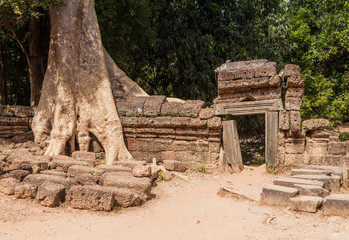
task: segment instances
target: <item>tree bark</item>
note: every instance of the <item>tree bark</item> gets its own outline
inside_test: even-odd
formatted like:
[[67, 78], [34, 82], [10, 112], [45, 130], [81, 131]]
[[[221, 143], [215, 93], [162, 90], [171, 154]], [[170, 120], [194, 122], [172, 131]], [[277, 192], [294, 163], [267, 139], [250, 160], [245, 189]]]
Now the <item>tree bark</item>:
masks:
[[[32, 16], [30, 20], [29, 27], [28, 42], [29, 40], [29, 55], [28, 60], [30, 80], [30, 88], [31, 92], [30, 105], [33, 106], [37, 106], [39, 102], [41, 93], [42, 83], [44, 78], [43, 55], [43, 46], [42, 25], [42, 21], [41, 17], [37, 18]], [[38, 12], [41, 10], [37, 7], [34, 7], [33, 10], [34, 12]]]
[[106, 152], [106, 160], [108, 165], [117, 160], [126, 160], [132, 157], [124, 143], [122, 126], [116, 109], [110, 80], [112, 80], [120, 97], [125, 96], [146, 94], [136, 83], [122, 75], [103, 47], [94, 6], [94, 0], [66, 0], [64, 7], [50, 6], [51, 32], [48, 65], [44, 79], [41, 97], [33, 121], [33, 130], [36, 143], [48, 143], [48, 148], [45, 154], [51, 156], [63, 154], [67, 140], [74, 142], [76, 137], [81, 151], [88, 151], [91, 133], [97, 138]]
[[5, 68], [3, 60], [2, 49], [2, 44], [0, 40], [0, 104], [3, 105], [7, 105], [7, 88], [6, 81]]

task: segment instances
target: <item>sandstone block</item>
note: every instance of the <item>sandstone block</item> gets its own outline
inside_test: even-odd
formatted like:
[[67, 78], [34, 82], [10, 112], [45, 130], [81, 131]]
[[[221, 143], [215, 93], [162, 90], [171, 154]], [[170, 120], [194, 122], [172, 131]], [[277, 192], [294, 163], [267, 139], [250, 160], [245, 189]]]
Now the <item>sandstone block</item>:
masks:
[[138, 165], [134, 167], [132, 171], [134, 177], [150, 177], [151, 175], [151, 169], [149, 165]]
[[345, 142], [329, 142], [328, 145], [328, 153], [334, 155], [346, 155], [346, 147], [347, 147]]
[[273, 76], [277, 74], [277, 71], [275, 66], [264, 66], [262, 67], [256, 67], [255, 70], [255, 77], [264, 77], [269, 76], [267, 77]]
[[315, 180], [303, 179], [296, 178], [292, 177], [279, 177], [273, 181], [274, 186], [275, 185], [287, 187], [293, 188], [295, 184], [307, 185], [311, 185], [323, 187], [324, 185], [324, 183], [320, 181]]
[[327, 176], [331, 175], [331, 171], [325, 170], [306, 169], [292, 169], [291, 174], [291, 176], [302, 175], [327, 175]]
[[132, 98], [128, 99], [125, 101], [116, 101], [117, 110], [119, 115], [122, 116], [142, 116], [143, 114], [143, 109], [146, 98], [141, 97], [135, 97], [137, 98]]
[[311, 120], [307, 120], [302, 123], [302, 127], [307, 131], [311, 131], [318, 130], [328, 129], [330, 125], [329, 121], [325, 119], [309, 119]]
[[209, 121], [205, 120], [201, 120], [200, 118], [191, 118], [190, 125], [188, 125], [192, 128], [206, 128], [207, 126], [207, 122]]
[[317, 142], [313, 142], [307, 141], [305, 149], [305, 152], [310, 155], [325, 155], [329, 152], [327, 152], [328, 145], [327, 143]]
[[135, 166], [140, 165], [146, 165], [146, 161], [135, 161], [129, 160], [131, 161], [115, 161], [113, 164], [117, 166], [121, 166], [133, 169]]
[[66, 200], [70, 205], [73, 208], [102, 211], [111, 211], [115, 204], [115, 194], [111, 191], [100, 186], [97, 185], [93, 186], [74, 186], [67, 191]]
[[165, 171], [163, 172], [162, 173], [163, 180], [168, 181], [172, 180], [174, 176], [172, 172]]
[[66, 188], [69, 188], [74, 185], [77, 185], [77, 182], [73, 180], [66, 178], [58, 176], [41, 174], [29, 174], [28, 176], [24, 178], [23, 182], [33, 184], [38, 186], [44, 183], [45, 182], [50, 182], [62, 185]]
[[221, 119], [220, 117], [215, 117], [208, 119], [208, 120], [207, 124], [209, 129], [220, 129], [222, 128], [222, 124]]
[[55, 207], [59, 205], [60, 203], [64, 201], [65, 193], [65, 187], [61, 184], [47, 181], [40, 185], [37, 192], [36, 199], [39, 200], [41, 205], [48, 207]]
[[341, 167], [331, 166], [327, 166], [311, 165], [304, 165], [300, 167], [304, 169], [322, 170], [326, 171], [330, 171], [332, 175], [335, 175], [341, 177], [339, 178], [343, 178], [343, 171]]
[[[99, 169], [100, 169], [106, 172], [127, 172], [131, 173], [132, 171], [133, 170], [129, 167], [124, 166], [120, 165], [99, 165], [95, 167]], [[136, 166], [138, 166], [137, 164]]]
[[299, 111], [302, 104], [302, 100], [301, 98], [291, 97], [287, 97], [285, 101], [285, 106], [286, 110], [288, 110]]
[[32, 184], [20, 184], [16, 186], [14, 190], [14, 194], [16, 198], [32, 198], [32, 199], [36, 197], [38, 187], [36, 185]]
[[288, 77], [293, 75], [300, 76], [300, 67], [298, 65], [292, 64], [286, 64], [285, 66], [284, 77]]
[[178, 117], [179, 115], [180, 109], [181, 109], [183, 104], [182, 103], [172, 102], [164, 102], [161, 107], [161, 115], [164, 116], [169, 116]]
[[305, 139], [300, 138], [298, 139], [295, 138], [295, 139], [285, 141], [285, 150], [287, 154], [300, 154], [304, 153], [305, 149]]
[[298, 111], [291, 111], [290, 114], [290, 128], [292, 132], [300, 131], [301, 129], [301, 113]]
[[212, 108], [203, 108], [205, 109], [201, 109], [199, 114], [199, 118], [203, 120], [207, 120], [213, 117], [214, 117], [214, 109]]
[[309, 131], [309, 134], [308, 134], [311, 138], [316, 139], [321, 139], [325, 138], [325, 139], [330, 137], [330, 135], [328, 131], [324, 130], [315, 130], [313, 131]]
[[136, 178], [131, 175], [122, 175], [119, 173], [106, 173], [102, 175], [101, 180], [102, 185], [108, 187], [127, 188], [134, 189], [145, 192], [146, 193], [150, 193], [151, 187], [151, 180], [148, 178]]
[[149, 195], [145, 193], [141, 193], [136, 191], [124, 188], [108, 188], [108, 190], [114, 193], [115, 205], [118, 205], [125, 208], [133, 206], [140, 206], [144, 200], [145, 202], [149, 197]]
[[273, 185], [268, 185], [264, 186], [262, 191], [261, 198], [261, 202], [268, 204], [282, 206], [288, 206], [290, 200], [289, 199], [298, 195], [299, 191], [297, 189], [288, 187]]
[[284, 130], [289, 130], [290, 128], [290, 124], [289, 111], [280, 111], [279, 114], [279, 129]]
[[296, 88], [294, 87], [304, 88], [304, 82], [301, 77], [302, 76], [291, 75], [293, 76], [287, 77], [287, 81], [286, 86], [288, 88]]
[[46, 171], [42, 171], [39, 173], [46, 175], [51, 175], [55, 176], [64, 177], [64, 178], [68, 176], [67, 175], [65, 172], [52, 170], [44, 170]]
[[340, 187], [340, 177], [338, 176], [319, 175], [318, 175], [296, 175], [291, 177], [294, 178], [308, 180], [314, 180], [319, 181], [324, 183], [323, 188], [327, 189], [329, 191], [334, 192], [338, 192]]
[[279, 76], [277, 75], [275, 75], [271, 77], [270, 76], [269, 83], [271, 87], [279, 87], [281, 83], [281, 80]]
[[323, 211], [324, 215], [331, 215], [348, 216], [349, 214], [349, 195], [347, 194], [333, 194], [329, 196], [328, 196], [324, 199], [323, 206]]
[[166, 170], [171, 171], [183, 172], [187, 170], [187, 165], [184, 163], [179, 161], [171, 160], [166, 160], [162, 161], [164, 162], [164, 168], [165, 166]]
[[153, 117], [155, 116], [159, 116], [161, 113], [161, 107], [164, 102], [166, 98], [166, 96], [152, 96], [148, 98], [147, 99], [144, 104], [143, 111], [144, 115], [147, 116]]
[[319, 196], [323, 198], [324, 197], [330, 194], [328, 190], [321, 187], [320, 186], [310, 185], [295, 184], [294, 187], [295, 188], [296, 188], [300, 191], [300, 195], [309, 196]]
[[7, 195], [13, 195], [14, 193], [15, 187], [19, 185], [20, 183], [20, 181], [14, 178], [5, 178], [0, 180], [0, 192], [1, 192]]
[[179, 112], [179, 116], [184, 117], [198, 117], [199, 115], [200, 109], [201, 111], [203, 104], [204, 106], [204, 102], [200, 100], [187, 100], [182, 106], [182, 107]]
[[287, 89], [286, 94], [286, 98], [290, 97], [301, 98], [304, 96], [304, 88], [302, 87], [290, 87], [288, 88]]
[[31, 173], [27, 170], [14, 170], [7, 174], [7, 177], [12, 178], [14, 178], [20, 181], [22, 181], [26, 176], [30, 174]]
[[342, 155], [325, 155], [325, 161], [326, 165], [335, 166], [344, 166], [345, 162], [345, 157]]
[[100, 179], [100, 176], [96, 175], [92, 175], [88, 173], [83, 173], [85, 174], [79, 174], [74, 177], [74, 180], [79, 183], [83, 185], [97, 185]]
[[291, 209], [298, 211], [302, 211], [307, 212], [314, 213], [320, 208], [322, 204], [323, 198], [316, 196], [299, 196], [290, 199], [291, 207]]
[[82, 174], [86, 174], [88, 173], [92, 175], [96, 175], [98, 176], [102, 175], [105, 171], [103, 169], [99, 168], [88, 167], [88, 166], [73, 165], [68, 168], [67, 174], [71, 176], [76, 176]]

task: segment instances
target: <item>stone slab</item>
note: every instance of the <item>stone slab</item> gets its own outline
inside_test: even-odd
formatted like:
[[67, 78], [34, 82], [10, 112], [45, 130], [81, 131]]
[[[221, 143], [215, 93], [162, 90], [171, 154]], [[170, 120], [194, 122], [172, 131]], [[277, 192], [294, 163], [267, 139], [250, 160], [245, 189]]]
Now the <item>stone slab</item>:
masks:
[[340, 187], [340, 177], [338, 176], [319, 175], [318, 175], [296, 175], [291, 177], [294, 178], [308, 180], [314, 180], [319, 181], [324, 183], [324, 188], [332, 192], [338, 192]]
[[316, 196], [297, 196], [299, 197], [291, 198], [290, 201], [290, 205], [291, 209], [298, 211], [302, 211], [307, 212], [314, 213], [319, 209], [322, 204], [323, 200], [323, 198]]
[[151, 167], [148, 165], [138, 165], [133, 168], [132, 173], [134, 177], [150, 177], [151, 175]]
[[67, 188], [69, 188], [74, 185], [77, 185], [77, 182], [71, 179], [58, 176], [42, 174], [29, 174], [28, 176], [24, 178], [23, 182], [25, 183], [29, 183], [34, 184], [39, 186], [45, 182], [52, 182], [58, 184], [60, 184]]
[[281, 186], [293, 188], [295, 184], [309, 185], [313, 185], [323, 187], [324, 185], [324, 183], [320, 181], [304, 179], [302, 179], [291, 177], [279, 177], [273, 181], [273, 184]]
[[343, 171], [341, 167], [331, 166], [327, 166], [311, 165], [301, 165], [300, 167], [303, 169], [307, 169], [322, 170], [329, 171], [334, 175], [336, 175], [342, 178], [343, 178]]
[[292, 169], [291, 174], [291, 176], [300, 175], [331, 175], [331, 171], [325, 170], [306, 169]]
[[328, 190], [323, 188], [319, 186], [311, 185], [295, 184], [294, 187], [298, 189], [300, 191], [300, 195], [311, 196], [317, 196], [324, 197], [330, 194]]
[[103, 170], [106, 172], [130, 172], [131, 174], [132, 170], [131, 168], [120, 165], [99, 165], [95, 167]]
[[148, 178], [137, 178], [132, 176], [132, 174], [109, 173], [106, 173], [102, 175], [101, 180], [102, 185], [108, 187], [126, 188], [135, 189], [140, 191], [147, 192], [149, 193], [151, 189], [151, 180]]
[[280, 206], [288, 206], [289, 202], [289, 199], [298, 195], [299, 193], [298, 189], [288, 187], [273, 185], [269, 184], [269, 185], [264, 186], [262, 191], [261, 198], [261, 202], [267, 204], [275, 205]]
[[333, 194], [329, 196], [328, 196], [324, 199], [323, 206], [323, 211], [324, 215], [334, 215], [345, 216], [349, 216], [349, 194]]
[[135, 161], [129, 160], [131, 161], [116, 161], [112, 164], [114, 165], [127, 167], [132, 169], [134, 166], [139, 165], [146, 165], [146, 161]]
[[100, 176], [101, 175], [105, 172], [103, 169], [91, 167], [86, 166], [74, 165], [68, 168], [67, 174], [71, 176], [77, 176], [77, 175], [89, 173], [89, 174], [94, 175]]

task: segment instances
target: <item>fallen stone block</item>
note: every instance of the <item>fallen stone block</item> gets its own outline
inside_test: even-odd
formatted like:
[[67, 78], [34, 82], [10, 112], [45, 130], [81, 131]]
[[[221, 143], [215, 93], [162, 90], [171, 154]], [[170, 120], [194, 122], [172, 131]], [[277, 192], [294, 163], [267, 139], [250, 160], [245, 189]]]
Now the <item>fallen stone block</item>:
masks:
[[67, 174], [64, 172], [52, 170], [44, 170], [46, 171], [41, 171], [40, 174], [49, 175], [57, 176], [61, 177], [65, 177], [63, 178], [67, 177]]
[[320, 208], [323, 201], [323, 198], [316, 196], [299, 196], [290, 199], [290, 206], [292, 210], [301, 211], [307, 212], [314, 213]]
[[273, 181], [273, 184], [277, 185], [282, 186], [293, 188], [295, 184], [308, 185], [313, 185], [323, 187], [324, 185], [324, 183], [320, 181], [312, 180], [301, 179], [292, 177], [279, 177]]
[[79, 183], [81, 183], [83, 185], [97, 185], [100, 179], [100, 176], [96, 175], [92, 175], [88, 173], [83, 173], [85, 174], [80, 174], [76, 175], [74, 179]]
[[87, 162], [74, 160], [72, 157], [71, 160], [58, 159], [54, 159], [51, 163], [50, 169], [57, 169], [59, 168], [63, 170], [61, 171], [67, 172], [69, 167], [74, 165], [89, 166], [93, 167], [94, 165], [91, 164]]
[[165, 169], [169, 171], [172, 171], [183, 172], [187, 170], [187, 165], [184, 163], [179, 161], [173, 160], [165, 160], [163, 161]]
[[72, 153], [72, 157], [77, 160], [80, 161], [88, 162], [89, 164], [94, 165], [95, 163], [96, 158], [95, 157], [95, 153], [90, 152], [76, 151]]
[[329, 191], [326, 189], [319, 186], [312, 185], [308, 185], [296, 184], [295, 183], [294, 188], [296, 188], [300, 191], [300, 195], [311, 196], [315, 196], [326, 197], [328, 194], [329, 196]]
[[267, 204], [281, 206], [288, 206], [290, 201], [290, 198], [292, 198], [298, 195], [299, 193], [298, 189], [293, 188], [269, 184], [269, 185], [264, 186], [262, 191], [261, 198], [261, 202]]
[[67, 203], [73, 208], [91, 210], [104, 211], [108, 211], [112, 210], [115, 204], [115, 194], [111, 191], [105, 188], [98, 185], [92, 186], [74, 186], [70, 188], [67, 192], [66, 199]]
[[340, 177], [338, 176], [319, 175], [318, 175], [296, 175], [291, 177], [294, 178], [308, 180], [314, 180], [319, 181], [324, 183], [323, 188], [324, 188], [332, 192], [338, 192], [340, 187]]
[[162, 179], [166, 181], [168, 181], [172, 180], [172, 179], [174, 176], [175, 175], [171, 172], [165, 171], [161, 173]]
[[151, 169], [149, 165], [138, 165], [134, 167], [132, 172], [134, 177], [150, 177], [151, 175]]
[[114, 165], [127, 167], [133, 169], [135, 166], [140, 165], [146, 165], [146, 161], [138, 161], [130, 160], [128, 161], [116, 161], [112, 164]]
[[122, 188], [106, 188], [110, 191], [114, 193], [115, 204], [116, 206], [118, 205], [125, 208], [133, 206], [140, 206], [145, 200], [149, 199], [149, 195], [145, 193], [135, 191], [130, 189]]
[[31, 174], [24, 178], [23, 182], [25, 183], [29, 183], [34, 184], [39, 186], [45, 182], [51, 182], [63, 185], [64, 186], [65, 186], [68, 190], [71, 186], [79, 184], [77, 182], [68, 178], [66, 178], [58, 176], [41, 174]]
[[22, 181], [26, 176], [30, 174], [31, 173], [27, 170], [14, 170], [10, 172], [7, 175], [7, 177], [12, 178], [14, 178], [20, 181]]
[[331, 175], [331, 171], [327, 170], [323, 170], [307, 169], [292, 169], [291, 174], [291, 176], [302, 175]]
[[130, 172], [131, 174], [132, 170], [131, 168], [119, 165], [99, 165], [95, 167], [103, 170], [106, 172]]
[[13, 195], [14, 193], [15, 187], [20, 184], [20, 181], [14, 178], [5, 178], [0, 180], [0, 192], [1, 192], [7, 195]]
[[105, 171], [103, 169], [91, 167], [78, 165], [73, 165], [68, 168], [67, 174], [71, 176], [77, 176], [77, 175], [89, 173], [89, 174], [94, 175], [101, 176]]
[[47, 181], [40, 185], [37, 192], [36, 199], [40, 201], [41, 206], [51, 207], [55, 207], [57, 206], [64, 201], [65, 195], [65, 187], [61, 184]]
[[325, 197], [323, 204], [323, 211], [324, 215], [331, 215], [348, 216], [349, 214], [349, 195], [347, 194], [335, 194]]
[[131, 175], [122, 174], [118, 173], [106, 173], [102, 175], [101, 180], [102, 185], [108, 187], [128, 188], [133, 189], [137, 189], [137, 190], [145, 192], [150, 193], [151, 187], [151, 180], [148, 178], [138, 178], [134, 177]]
[[303, 165], [299, 166], [303, 169], [306, 169], [321, 170], [329, 171], [333, 174], [331, 175], [336, 175], [340, 177], [341, 178], [343, 178], [343, 171], [341, 167], [331, 166], [327, 166], [311, 165]]
[[14, 194], [16, 198], [22, 198], [20, 199], [28, 198], [32, 198], [32, 199], [36, 197], [38, 186], [37, 186], [33, 184], [20, 184], [16, 186], [14, 190]]

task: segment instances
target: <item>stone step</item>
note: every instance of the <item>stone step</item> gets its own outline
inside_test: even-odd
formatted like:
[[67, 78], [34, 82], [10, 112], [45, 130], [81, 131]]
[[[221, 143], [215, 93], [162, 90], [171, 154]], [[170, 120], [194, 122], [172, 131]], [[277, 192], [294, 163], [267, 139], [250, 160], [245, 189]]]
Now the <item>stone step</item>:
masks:
[[101, 176], [105, 171], [105, 170], [98, 168], [86, 166], [77, 165], [73, 165], [68, 168], [67, 174], [70, 176], [77, 176], [77, 175], [89, 173], [89, 174], [94, 175]]
[[340, 177], [341, 178], [343, 178], [343, 171], [341, 167], [331, 166], [326, 166], [310, 165], [301, 165], [302, 170], [303, 169], [307, 169], [320, 170], [329, 171], [334, 175], [336, 175]]
[[312, 180], [301, 179], [292, 177], [279, 177], [273, 181], [273, 184], [276, 185], [282, 186], [289, 187], [293, 188], [295, 184], [307, 185], [311, 185], [323, 187], [324, 185], [324, 183], [320, 181]]
[[316, 196], [296, 196], [298, 197], [290, 198], [290, 207], [292, 210], [301, 211], [307, 212], [314, 213], [321, 207], [323, 200], [323, 198]]
[[127, 172], [131, 173], [132, 171], [132, 169], [131, 168], [120, 165], [99, 165], [95, 167], [103, 170], [106, 172]]
[[300, 191], [300, 195], [311, 196], [317, 196], [324, 197], [330, 194], [328, 190], [321, 187], [320, 186], [310, 185], [294, 184], [294, 187], [298, 189]]
[[262, 191], [261, 198], [261, 202], [265, 203], [266, 204], [282, 206], [288, 206], [290, 202], [290, 200], [289, 199], [294, 197], [298, 195], [300, 191], [294, 188], [293, 188], [281, 186], [268, 184], [269, 185], [264, 186]]
[[323, 211], [324, 215], [332, 215], [349, 216], [349, 194], [332, 194], [332, 195], [325, 197], [323, 204]]
[[140, 161], [131, 160], [127, 161], [116, 161], [112, 164], [114, 165], [127, 167], [133, 169], [135, 166], [140, 165], [145, 165], [147, 164], [146, 161]]
[[331, 175], [332, 172], [330, 171], [322, 170], [306, 169], [292, 169], [291, 174], [291, 176], [300, 175]]
[[30, 183], [39, 186], [45, 182], [51, 182], [63, 185], [64, 186], [67, 188], [69, 188], [74, 185], [75, 185], [79, 184], [75, 181], [69, 178], [65, 178], [60, 176], [49, 175], [43, 174], [31, 174], [24, 178], [23, 182], [26, 183]]
[[46, 171], [41, 171], [40, 174], [49, 175], [64, 177], [64, 178], [68, 176], [67, 175], [65, 172], [63, 172], [52, 170], [44, 170]]
[[334, 192], [338, 192], [340, 187], [340, 177], [336, 175], [332, 176], [324, 175], [298, 175], [290, 177], [293, 178], [307, 180], [312, 180], [319, 181], [324, 183], [323, 188], [327, 189], [329, 191]]
[[94, 167], [94, 165], [90, 163], [87, 162], [74, 160], [72, 157], [71, 160], [58, 159], [54, 159], [50, 164], [50, 168], [53, 169], [60, 169], [64, 172], [67, 172], [69, 167], [74, 165], [87, 166]]
[[93, 165], [94, 165], [96, 161], [95, 154], [95, 153], [90, 152], [76, 151], [72, 153], [72, 158], [76, 159], [78, 161], [84, 161], [89, 163]]
[[102, 186], [111, 187], [126, 188], [139, 190], [145, 193], [150, 193], [152, 182], [149, 178], [137, 178], [132, 176], [132, 173], [131, 175], [127, 174], [113, 173], [106, 173], [104, 174], [103, 174], [100, 181]]

